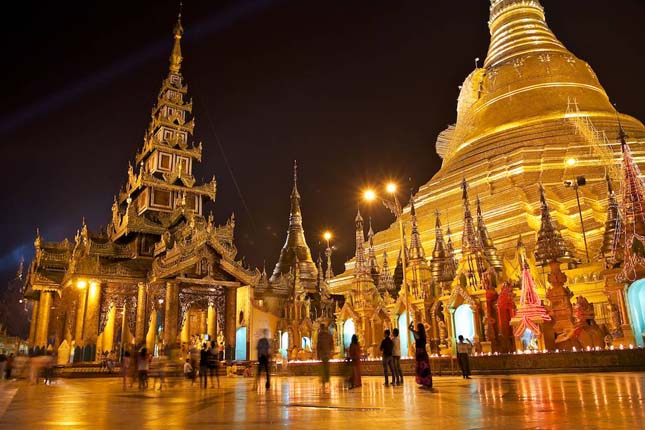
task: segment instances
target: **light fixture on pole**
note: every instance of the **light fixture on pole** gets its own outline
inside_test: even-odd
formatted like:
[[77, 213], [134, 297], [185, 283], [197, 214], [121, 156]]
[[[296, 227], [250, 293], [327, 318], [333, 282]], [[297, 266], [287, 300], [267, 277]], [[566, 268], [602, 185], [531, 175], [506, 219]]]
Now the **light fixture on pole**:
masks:
[[[566, 180], [564, 183], [565, 187], [569, 187], [574, 189], [576, 196], [577, 203], [582, 231], [587, 262], [588, 264], [590, 261], [587, 242], [586, 235], [586, 231], [584, 225], [580, 200], [579, 195], [579, 187], [586, 185], [586, 178], [583, 176], [578, 176], [573, 180]], [[573, 159], [567, 160], [567, 164], [572, 165], [569, 161]]]
[[399, 224], [399, 232], [402, 272], [402, 287], [404, 294], [406, 309], [406, 325], [405, 329], [408, 334], [408, 356], [412, 357], [412, 347], [413, 343], [411, 339], [409, 327], [410, 323], [410, 314], [411, 310], [409, 298], [406, 269], [406, 255], [404, 235], [404, 229], [402, 217], [402, 208], [397, 196], [397, 184], [390, 182], [385, 185], [386, 192], [392, 196], [392, 200], [385, 199], [381, 197], [373, 190], [369, 189], [364, 192], [363, 196], [366, 201], [380, 200], [383, 205], [388, 208], [397, 219]]

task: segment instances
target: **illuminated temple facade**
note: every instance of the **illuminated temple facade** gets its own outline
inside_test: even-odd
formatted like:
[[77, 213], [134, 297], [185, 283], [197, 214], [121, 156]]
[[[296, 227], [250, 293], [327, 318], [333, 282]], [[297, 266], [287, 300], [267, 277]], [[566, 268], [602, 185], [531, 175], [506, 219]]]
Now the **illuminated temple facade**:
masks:
[[[512, 351], [518, 346], [513, 331], [529, 323], [540, 335], [540, 347], [580, 345], [603, 346], [603, 335], [612, 334], [612, 342], [643, 345], [645, 287], [641, 286], [642, 269], [628, 280], [618, 281], [613, 256], [616, 252], [617, 202], [610, 183], [625, 184], [620, 168], [622, 138], [638, 165], [644, 158], [645, 129], [639, 120], [616, 111], [590, 65], [570, 52], [548, 27], [543, 7], [538, 0], [491, 0], [489, 26], [491, 38], [486, 60], [466, 77], [458, 97], [456, 122], [437, 137], [436, 150], [443, 160], [440, 170], [422, 186], [403, 210], [402, 220], [405, 226], [408, 296], [400, 284], [395, 287], [395, 295], [379, 293], [378, 279], [371, 279], [363, 261], [371, 255], [398, 255], [401, 250], [398, 221], [372, 237], [373, 249], [363, 254], [358, 248], [363, 239], [357, 236], [357, 255], [345, 264], [347, 270], [330, 281], [330, 292], [347, 297], [337, 321], [343, 339], [356, 332], [367, 347], [375, 346], [382, 328], [400, 327], [405, 333], [404, 317], [425, 324], [433, 352], [453, 353], [456, 336], [463, 333], [482, 351]], [[552, 320], [539, 320], [542, 310], [519, 311], [522, 282], [529, 274]], [[572, 331], [587, 322], [589, 339], [573, 338]], [[583, 231], [575, 193], [579, 191]], [[513, 316], [528, 315], [520, 324]], [[582, 175], [586, 181], [574, 186]]]
[[115, 198], [107, 231], [90, 231], [84, 221], [72, 241], [48, 242], [38, 233], [34, 243], [35, 255], [26, 279], [27, 297], [34, 302], [29, 338], [31, 348], [57, 350], [59, 363], [70, 361], [93, 361], [101, 351], [118, 351], [121, 346], [147, 346], [150, 351], [186, 350], [189, 345], [210, 338], [226, 345], [227, 357], [233, 357], [237, 338], [238, 348], [246, 349], [247, 338], [239, 336], [239, 327], [247, 325], [244, 311], [251, 288], [259, 282], [260, 271], [246, 269], [236, 258], [237, 251], [234, 242], [235, 221], [233, 215], [224, 226], [214, 226], [212, 214], [204, 216], [204, 204], [216, 198], [216, 182], [198, 183], [192, 170], [202, 159], [202, 144], [195, 145], [192, 140], [195, 123], [192, 113], [193, 106], [181, 68], [182, 56], [180, 45], [183, 29], [179, 19], [174, 29], [174, 40], [168, 75], [163, 81], [144, 139], [143, 147], [137, 152], [135, 165], [129, 165], [126, 183]]

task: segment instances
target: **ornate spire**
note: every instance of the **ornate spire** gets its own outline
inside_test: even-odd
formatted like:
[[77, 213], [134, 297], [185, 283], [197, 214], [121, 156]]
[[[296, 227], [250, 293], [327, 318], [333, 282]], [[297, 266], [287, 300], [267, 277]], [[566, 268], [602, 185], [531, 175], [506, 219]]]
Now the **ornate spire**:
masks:
[[329, 244], [325, 250], [325, 253], [327, 266], [325, 276], [326, 280], [329, 281], [334, 277], [331, 258], [333, 250]]
[[483, 67], [488, 68], [522, 55], [533, 52], [542, 53], [550, 53], [571, 54], [555, 36], [547, 25], [543, 8], [538, 0], [491, 0], [489, 26], [491, 38], [487, 57]]
[[606, 179], [608, 190], [608, 195], [607, 218], [606, 218], [602, 244], [600, 250], [600, 258], [604, 259], [608, 266], [612, 266], [623, 261], [623, 250], [621, 245], [624, 241], [622, 234], [621, 218], [619, 208], [609, 175], [607, 175]]
[[448, 249], [448, 247], [444, 240], [443, 234], [441, 229], [440, 214], [438, 208], [435, 212], [436, 219], [435, 226], [435, 244], [430, 262], [430, 266], [432, 275], [432, 279], [436, 282], [449, 282], [453, 280], [455, 275], [455, 270], [453, 258]]
[[171, 73], [180, 74], [181, 64], [183, 59], [181, 51], [181, 46], [180, 42], [184, 31], [181, 21], [182, 6], [180, 2], [180, 7], [178, 15], [177, 21], [173, 30], [174, 39], [174, 43], [170, 58], [170, 69], [169, 67]]
[[645, 265], [645, 186], [641, 178], [641, 172], [634, 160], [629, 146], [626, 140], [627, 136], [621, 126], [619, 136], [621, 142], [622, 158], [622, 175], [621, 194], [622, 198], [619, 207], [622, 220], [621, 234], [624, 239], [623, 248], [623, 270], [619, 277], [623, 280], [633, 281], [638, 278], [638, 273]]
[[544, 193], [544, 189], [541, 183], [540, 186], [541, 216], [541, 225], [538, 234], [535, 253], [536, 260], [536, 264], [541, 265], [545, 265], [551, 262], [561, 261], [564, 256], [568, 253], [563, 239], [560, 233], [556, 228], [550, 214], [549, 208]]
[[448, 267], [452, 270], [446, 273], [446, 277], [448, 274], [452, 274], [451, 276], [453, 280], [457, 270], [458, 265], [458, 261], [456, 257], [455, 252], [454, 246], [452, 240], [452, 232], [448, 223], [446, 233], [447, 240], [446, 244], [446, 248], [449, 259], [450, 264]]
[[372, 228], [371, 217], [369, 219], [368, 242], [368, 259], [367, 264], [368, 270], [370, 274], [373, 278], [376, 283], [378, 281], [378, 277], [379, 269], [375, 253], [374, 244], [373, 238], [375, 234]]
[[286, 274], [293, 270], [297, 264], [299, 276], [303, 287], [308, 291], [314, 291], [317, 280], [318, 272], [305, 239], [304, 230], [302, 224], [302, 215], [300, 207], [300, 196], [297, 189], [297, 164], [294, 160], [294, 169], [293, 174], [294, 183], [290, 198], [291, 203], [289, 219], [289, 226], [287, 232], [287, 237], [270, 280], [272, 282], [277, 282], [281, 276]]
[[382, 293], [386, 291], [392, 294], [394, 289], [394, 283], [389, 267], [388, 259], [386, 250], [383, 254], [383, 261], [380, 272], [379, 277], [378, 286], [378, 290]]
[[480, 237], [480, 242], [483, 247], [484, 253], [490, 264], [499, 272], [502, 270], [503, 266], [502, 262], [497, 253], [497, 250], [484, 222], [482, 213], [480, 200], [478, 196], [476, 198], [477, 226], [477, 230]]
[[355, 276], [359, 276], [366, 273], [365, 255], [364, 242], [364, 234], [363, 219], [360, 212], [359, 208], [355, 219], [356, 231], [356, 239], [355, 262]]
[[418, 226], [416, 212], [413, 198], [411, 195], [410, 202], [411, 228], [411, 239], [410, 243], [409, 254], [410, 260], [425, 260], [425, 252], [421, 242], [420, 235], [418, 230]]
[[467, 180], [466, 182], [465, 177], [462, 181], [462, 197], [464, 209], [464, 226], [462, 236], [462, 254], [477, 252], [482, 250], [479, 234], [475, 228], [469, 204], [468, 187]]
[[550, 321], [551, 319], [546, 309], [542, 304], [537, 293], [534, 281], [527, 263], [523, 266], [522, 273], [522, 287], [520, 299], [520, 304], [512, 320], [520, 320], [514, 330], [515, 337], [521, 337], [528, 328], [535, 336], [539, 336], [541, 332], [540, 324], [545, 321]]

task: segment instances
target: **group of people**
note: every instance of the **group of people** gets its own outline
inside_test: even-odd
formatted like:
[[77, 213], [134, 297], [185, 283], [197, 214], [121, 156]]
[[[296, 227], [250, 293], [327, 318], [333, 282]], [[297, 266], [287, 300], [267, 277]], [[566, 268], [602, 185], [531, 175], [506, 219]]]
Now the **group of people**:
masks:
[[0, 379], [10, 380], [12, 372], [14, 365], [14, 354], [10, 353], [8, 356], [4, 353], [0, 353]]
[[204, 342], [199, 353], [198, 363], [195, 354], [190, 354], [190, 358], [186, 358], [183, 369], [184, 378], [191, 380], [191, 385], [193, 385], [196, 379], [198, 365], [200, 381], [199, 384], [201, 388], [207, 388], [209, 376], [211, 388], [214, 388], [213, 379], [216, 378], [218, 389], [220, 386], [220, 382], [218, 373], [220, 357], [220, 349], [215, 341], [211, 341], [210, 346]]

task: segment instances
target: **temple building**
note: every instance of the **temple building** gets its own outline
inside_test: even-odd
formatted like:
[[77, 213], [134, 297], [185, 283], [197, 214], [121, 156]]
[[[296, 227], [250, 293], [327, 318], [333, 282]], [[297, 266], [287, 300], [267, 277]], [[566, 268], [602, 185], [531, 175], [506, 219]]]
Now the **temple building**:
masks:
[[[303, 226], [303, 217], [300, 204], [301, 198], [297, 185], [297, 163], [294, 161], [293, 187], [290, 197], [290, 209], [286, 240], [271, 276], [267, 276], [266, 270], [263, 271], [259, 282], [253, 291], [252, 310], [253, 318], [251, 324], [255, 328], [252, 337], [256, 342], [266, 329], [273, 336], [274, 353], [281, 355], [282, 359], [299, 360], [315, 358], [318, 331], [323, 324], [334, 335], [334, 314], [336, 302], [329, 293], [327, 281], [333, 277], [331, 265], [331, 247], [326, 248], [327, 268], [324, 272], [320, 255], [316, 264], [313, 260], [311, 251], [307, 244]], [[251, 359], [257, 358], [252, 351]]]
[[115, 198], [107, 231], [90, 231], [84, 219], [73, 240], [49, 242], [38, 232], [34, 242], [35, 256], [26, 277], [27, 297], [34, 303], [29, 338], [30, 347], [57, 351], [59, 363], [94, 360], [100, 352], [145, 346], [155, 352], [178, 350], [186, 351], [190, 344], [210, 339], [225, 345], [227, 358], [245, 358], [247, 339], [238, 332], [248, 324], [244, 312], [250, 289], [260, 279], [260, 271], [247, 269], [238, 259], [234, 239], [235, 222], [233, 214], [225, 225], [214, 226], [212, 214], [204, 216], [204, 204], [216, 199], [216, 180], [199, 184], [192, 171], [202, 158], [202, 144], [195, 145], [192, 141], [195, 120], [192, 112], [193, 106], [181, 68], [182, 62], [181, 41], [183, 30], [180, 16], [174, 28], [174, 40], [168, 73], [163, 82], [144, 137], [143, 147], [137, 152], [134, 165], [128, 167], [126, 183]]
[[[514, 339], [507, 323], [517, 310], [521, 278], [534, 279], [537, 293], [547, 306], [568, 296], [561, 310], [566, 313], [572, 297], [583, 296], [586, 316], [593, 314], [599, 325], [613, 327], [614, 342], [642, 344], [645, 327], [645, 312], [641, 299], [645, 286], [641, 286], [639, 267], [631, 272], [630, 281], [617, 282], [607, 271], [607, 257], [616, 255], [616, 220], [621, 219], [612, 190], [607, 195], [607, 176], [616, 183], [625, 181], [620, 172], [621, 146], [630, 149], [636, 167], [645, 155], [645, 128], [639, 120], [616, 111], [590, 65], [570, 52], [547, 25], [544, 9], [538, 0], [491, 0], [489, 26], [491, 38], [486, 60], [466, 77], [458, 97], [456, 122], [437, 137], [436, 150], [443, 160], [440, 170], [422, 186], [403, 209], [402, 218], [406, 233], [421, 238], [421, 247], [434, 250], [427, 260], [431, 275], [432, 293], [422, 298], [435, 304], [414, 305], [421, 297], [407, 276], [410, 302], [390, 315], [390, 324], [397, 325], [399, 317], [408, 312], [424, 323], [432, 335], [434, 350], [450, 351], [457, 335], [464, 332], [482, 350], [504, 351], [514, 349]], [[346, 263], [346, 270], [330, 282], [331, 293], [352, 296], [363, 265], [358, 255]], [[398, 222], [371, 237], [375, 255], [400, 253], [401, 244]], [[533, 253], [540, 253], [540, 243], [556, 243], [563, 254], [545, 261]], [[526, 251], [531, 277], [516, 260], [518, 236]], [[567, 321], [553, 317], [556, 335], [564, 343], [569, 326]], [[437, 212], [451, 221], [452, 232], [445, 241]], [[476, 220], [470, 212], [468, 193], [476, 199]], [[552, 231], [544, 231], [544, 210], [548, 210]], [[545, 293], [555, 287], [561, 292], [549, 299]], [[557, 240], [549, 242], [541, 233], [557, 235]], [[577, 326], [573, 310], [569, 327]], [[397, 293], [407, 289], [397, 284]], [[408, 249], [410, 265], [414, 254]], [[580, 195], [580, 212], [575, 196]], [[631, 208], [632, 217], [640, 211]]]

